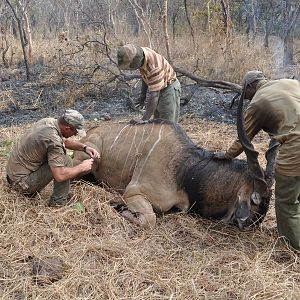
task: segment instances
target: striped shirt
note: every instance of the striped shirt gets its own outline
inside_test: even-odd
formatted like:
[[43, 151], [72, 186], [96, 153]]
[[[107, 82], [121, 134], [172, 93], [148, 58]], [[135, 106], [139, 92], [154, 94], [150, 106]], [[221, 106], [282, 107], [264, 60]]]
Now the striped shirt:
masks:
[[142, 47], [145, 56], [145, 60], [143, 66], [139, 69], [141, 76], [148, 87], [148, 92], [157, 92], [167, 87], [168, 83], [169, 83], [176, 79], [176, 74], [172, 67], [166, 59], [161, 55], [157, 53], [151, 49], [146, 47]]

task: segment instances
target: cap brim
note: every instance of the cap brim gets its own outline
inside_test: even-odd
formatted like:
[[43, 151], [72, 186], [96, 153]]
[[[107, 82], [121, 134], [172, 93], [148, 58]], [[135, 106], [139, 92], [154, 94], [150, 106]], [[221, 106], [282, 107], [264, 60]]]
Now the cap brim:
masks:
[[77, 129], [77, 136], [83, 138], [81, 137], [85, 137], [86, 136], [86, 132], [85, 129]]

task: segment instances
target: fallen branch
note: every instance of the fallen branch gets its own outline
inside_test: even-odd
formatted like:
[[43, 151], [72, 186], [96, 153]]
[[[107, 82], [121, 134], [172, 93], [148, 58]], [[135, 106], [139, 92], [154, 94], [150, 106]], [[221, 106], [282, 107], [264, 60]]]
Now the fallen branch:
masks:
[[217, 88], [234, 91], [235, 92], [240, 92], [242, 88], [240, 85], [233, 83], [225, 81], [211, 80], [205, 80], [197, 76], [192, 73], [186, 71], [180, 68], [176, 67], [174, 67], [174, 70], [178, 73], [180, 73], [185, 76], [195, 81], [199, 86], [206, 87], [212, 87]]

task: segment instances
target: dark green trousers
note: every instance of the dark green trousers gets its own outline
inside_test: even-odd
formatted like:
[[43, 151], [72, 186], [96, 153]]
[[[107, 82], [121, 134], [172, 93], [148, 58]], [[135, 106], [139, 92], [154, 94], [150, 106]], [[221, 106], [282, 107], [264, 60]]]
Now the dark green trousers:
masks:
[[275, 178], [276, 182], [275, 189], [275, 205], [277, 224], [277, 228], [280, 235], [285, 237], [293, 248], [300, 251], [300, 205], [299, 201], [300, 197], [300, 176], [285, 176], [275, 172]]
[[157, 118], [169, 120], [174, 122], [178, 122], [179, 118], [180, 111], [180, 107], [181, 87], [180, 82], [176, 79], [175, 81], [164, 89], [160, 91], [160, 93], [157, 107], [154, 113], [154, 118], [157, 119]]

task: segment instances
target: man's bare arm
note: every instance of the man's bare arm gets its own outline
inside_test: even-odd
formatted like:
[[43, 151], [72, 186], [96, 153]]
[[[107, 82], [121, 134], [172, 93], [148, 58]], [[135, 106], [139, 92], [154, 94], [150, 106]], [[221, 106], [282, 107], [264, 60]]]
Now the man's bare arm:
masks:
[[146, 96], [148, 88], [147, 84], [142, 80], [141, 91], [139, 102], [139, 105], [142, 106], [145, 104]]
[[149, 97], [147, 103], [146, 110], [142, 118], [142, 120], [149, 120], [154, 113], [158, 103], [159, 95], [161, 93], [157, 92], [151, 92], [150, 94], [149, 92]]
[[94, 160], [92, 158], [90, 159], [85, 160], [81, 163], [73, 167], [52, 167], [50, 166], [52, 174], [54, 178], [57, 182], [62, 182], [77, 177], [77, 176], [88, 172], [91, 170], [92, 166]]
[[84, 151], [92, 158], [100, 158], [100, 155], [97, 150], [78, 141], [73, 140], [69, 139], [65, 139], [64, 141], [65, 145], [66, 148], [71, 150]]

